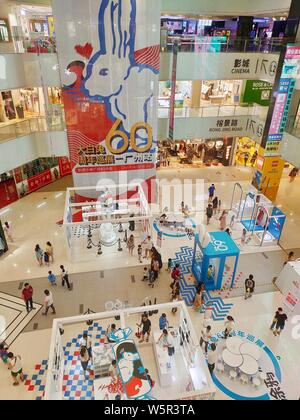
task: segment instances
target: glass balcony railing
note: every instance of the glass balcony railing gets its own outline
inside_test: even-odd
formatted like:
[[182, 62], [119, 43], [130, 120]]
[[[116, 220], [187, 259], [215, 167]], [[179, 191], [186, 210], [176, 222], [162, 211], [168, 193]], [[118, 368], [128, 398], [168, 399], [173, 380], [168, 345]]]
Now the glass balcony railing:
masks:
[[55, 53], [57, 52], [56, 43], [55, 39], [49, 37], [38, 35], [34, 35], [29, 38], [22, 35], [15, 34], [11, 37], [9, 42], [4, 42], [0, 43], [0, 53], [33, 53], [40, 54]]
[[0, 124], [0, 142], [11, 140], [21, 137], [29, 135], [33, 133], [51, 131], [63, 131], [66, 129], [64, 117], [63, 113], [59, 115], [55, 114], [48, 115], [29, 118], [16, 122], [12, 122], [5, 124]]
[[296, 115], [298, 116], [290, 116], [287, 122], [286, 128], [285, 131], [290, 134], [300, 139], [300, 115]]
[[244, 39], [229, 39], [225, 41], [220, 37], [204, 37], [200, 39], [195, 36], [193, 40], [191, 37], [168, 37], [167, 42], [161, 41], [161, 52], [172, 52], [175, 41], [178, 43], [178, 52], [202, 52], [207, 53], [211, 52], [215, 53], [224, 52], [251, 52], [274, 53], [280, 53], [281, 49], [292, 40], [288, 38], [266, 38]]
[[[175, 118], [204, 118], [208, 117], [241, 116], [257, 116], [264, 121], [267, 117], [268, 107], [264, 106], [254, 105], [247, 104], [247, 105], [240, 104], [238, 105], [223, 105], [217, 106], [217, 105], [198, 107], [191, 107], [175, 108], [174, 112]], [[158, 107], [158, 118], [166, 119], [170, 117], [170, 107]]]

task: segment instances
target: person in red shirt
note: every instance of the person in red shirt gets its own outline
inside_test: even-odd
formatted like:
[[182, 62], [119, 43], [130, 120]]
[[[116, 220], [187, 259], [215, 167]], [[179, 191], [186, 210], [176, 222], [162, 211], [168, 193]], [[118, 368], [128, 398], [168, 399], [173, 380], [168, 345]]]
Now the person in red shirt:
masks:
[[34, 310], [33, 303], [33, 290], [32, 286], [27, 283], [25, 283], [24, 288], [22, 291], [22, 297], [25, 302], [27, 311], [28, 313], [32, 310]]

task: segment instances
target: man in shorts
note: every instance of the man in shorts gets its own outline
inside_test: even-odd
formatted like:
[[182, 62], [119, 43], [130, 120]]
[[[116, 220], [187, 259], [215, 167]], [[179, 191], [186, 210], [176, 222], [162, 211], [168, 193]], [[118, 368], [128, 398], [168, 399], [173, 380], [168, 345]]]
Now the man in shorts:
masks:
[[22, 363], [21, 358], [20, 356], [16, 356], [12, 353], [11, 352], [7, 354], [8, 362], [8, 366], [12, 376], [14, 382], [13, 383], [14, 386], [18, 386], [19, 384], [18, 378], [20, 377], [20, 381], [24, 382], [24, 377]]
[[145, 336], [146, 338], [146, 342], [150, 342], [149, 341], [151, 330], [151, 322], [149, 318], [148, 319], [148, 315], [144, 314], [142, 317], [142, 319], [141, 324], [138, 324], [139, 327], [142, 327], [141, 338], [142, 339], [138, 342], [142, 344], [145, 340]]

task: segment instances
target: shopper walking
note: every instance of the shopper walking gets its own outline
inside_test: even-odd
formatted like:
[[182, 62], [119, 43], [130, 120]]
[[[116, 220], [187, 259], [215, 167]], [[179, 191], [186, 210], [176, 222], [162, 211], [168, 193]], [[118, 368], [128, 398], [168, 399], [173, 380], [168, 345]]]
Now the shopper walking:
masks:
[[44, 252], [44, 262], [47, 267], [51, 266], [50, 265], [50, 260], [49, 256], [47, 252]]
[[69, 291], [72, 289], [69, 281], [69, 277], [68, 273], [63, 265], [60, 265], [61, 275], [62, 287], [64, 287], [66, 283], [66, 285]]
[[295, 254], [292, 250], [288, 255], [288, 257], [286, 261], [284, 262], [284, 266], [290, 262], [296, 261], [295, 260]]
[[295, 168], [293, 168], [289, 174], [290, 179], [290, 183], [294, 182], [295, 179], [299, 172], [299, 169]]
[[148, 319], [148, 315], [144, 314], [142, 317], [142, 320], [140, 324], [137, 324], [140, 329], [142, 326], [141, 339], [139, 342], [139, 343], [143, 343], [145, 340], [145, 336], [146, 338], [146, 342], [150, 342], [149, 341], [151, 330], [151, 322], [149, 318]]
[[218, 204], [219, 202], [218, 197], [215, 197], [212, 202], [213, 212], [214, 215], [216, 215], [218, 211]]
[[194, 300], [193, 305], [194, 310], [197, 312], [201, 312], [202, 306], [204, 302], [203, 301], [203, 290], [199, 289], [201, 290], [197, 290]]
[[12, 231], [13, 233], [12, 223], [10, 222], [5, 222], [3, 228], [4, 231], [7, 237], [10, 242], [14, 242], [13, 237]]
[[245, 284], [245, 300], [251, 298], [255, 290], [255, 284], [254, 277], [253, 275], [249, 275], [249, 278], [246, 279]]
[[145, 247], [145, 253], [144, 258], [149, 258], [151, 253], [151, 250], [153, 246], [152, 240], [150, 235], [148, 235], [146, 239], [143, 241], [142, 245], [146, 246]]
[[19, 380], [18, 380], [20, 377], [21, 382], [24, 382], [24, 378], [22, 362], [21, 358], [19, 355], [15, 356], [11, 351], [7, 356], [8, 360], [8, 367], [11, 372], [11, 375], [13, 379], [13, 383], [14, 387], [19, 385]]
[[235, 322], [233, 318], [234, 317], [228, 316], [226, 321], [225, 324], [225, 329], [224, 336], [225, 340], [229, 337], [230, 337], [232, 331], [233, 331], [235, 324]]
[[112, 360], [111, 364], [109, 368], [109, 375], [112, 379], [113, 382], [117, 382], [119, 377], [119, 372], [116, 360]]
[[201, 334], [200, 345], [201, 349], [203, 349], [203, 344], [205, 344], [204, 349], [206, 355], [208, 351], [209, 341], [210, 341], [212, 337], [211, 330], [211, 326], [207, 326], [205, 329], [204, 327]]
[[48, 254], [49, 258], [53, 264], [54, 260], [54, 252], [52, 244], [48, 241], [46, 244], [46, 253]]
[[162, 347], [168, 351], [168, 354], [170, 357], [174, 355], [175, 354], [175, 350], [174, 341], [172, 337], [169, 333], [167, 329], [164, 329], [160, 337], [157, 342], [157, 345], [162, 345]]
[[22, 291], [22, 297], [26, 305], [26, 308], [28, 313], [32, 310], [34, 310], [33, 303], [33, 290], [32, 286], [28, 283], [25, 283], [24, 287]]
[[166, 330], [169, 326], [169, 323], [167, 319], [167, 316], [164, 312], [159, 319], [159, 328], [162, 332], [165, 328]]
[[244, 246], [246, 242], [247, 234], [247, 230], [244, 228], [242, 232], [241, 243], [242, 246]]
[[52, 293], [48, 290], [45, 290], [44, 293], [45, 297], [44, 304], [44, 310], [43, 315], [47, 315], [50, 308], [51, 308], [53, 314], [56, 314], [56, 310], [55, 310], [53, 297]]
[[275, 314], [271, 325], [270, 330], [272, 330], [273, 331], [277, 323], [278, 316], [281, 311], [283, 311], [282, 308], [278, 308], [278, 309]]
[[208, 191], [209, 195], [209, 202], [210, 204], [213, 200], [215, 194], [216, 188], [214, 184], [213, 184], [209, 187]]
[[130, 254], [131, 255], [133, 255], [133, 251], [135, 247], [135, 245], [134, 236], [132, 235], [131, 234], [127, 242], [127, 247]]
[[273, 333], [275, 337], [278, 336], [280, 336], [285, 327], [285, 325], [288, 319], [287, 315], [285, 314], [282, 308], [279, 308], [278, 311], [275, 316], [276, 321], [275, 330]]
[[48, 274], [48, 279], [52, 287], [53, 286], [57, 286], [56, 280], [56, 276], [51, 272], [53, 271], [49, 271]]
[[9, 347], [3, 340], [0, 345], [0, 358], [6, 366], [8, 363], [8, 359]]
[[228, 214], [226, 210], [224, 210], [219, 220], [220, 222], [220, 228], [223, 232], [226, 228], [227, 224], [227, 216]]
[[43, 265], [43, 261], [44, 253], [43, 251], [38, 244], [37, 244], [35, 248], [35, 255], [38, 262], [41, 267]]
[[87, 333], [83, 333], [83, 335], [79, 342], [81, 348], [84, 347], [86, 348], [90, 359], [92, 359], [92, 340], [90, 336], [89, 337]]
[[210, 223], [210, 221], [213, 215], [213, 206], [210, 204], [209, 204], [206, 210], [207, 224], [208, 226]]
[[215, 344], [216, 343], [212, 343], [209, 350], [208, 351], [207, 355], [208, 367], [209, 370], [211, 375], [213, 375], [213, 374], [217, 360], [218, 355], [217, 354], [217, 348]]
[[88, 366], [90, 358], [87, 350], [85, 347], [81, 347], [80, 352], [80, 358], [81, 364], [83, 371], [84, 377], [86, 380], [86, 371], [91, 372], [89, 368], [88, 370]]
[[141, 264], [143, 262], [142, 259], [142, 255], [143, 251], [142, 249], [142, 245], [138, 245], [137, 254], [138, 252], [138, 260]]

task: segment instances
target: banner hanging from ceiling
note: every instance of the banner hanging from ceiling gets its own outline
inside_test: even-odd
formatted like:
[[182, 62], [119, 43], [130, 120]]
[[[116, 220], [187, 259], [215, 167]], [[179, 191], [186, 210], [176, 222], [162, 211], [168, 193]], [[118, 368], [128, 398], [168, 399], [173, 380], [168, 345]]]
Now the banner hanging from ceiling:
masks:
[[[149, 186], [156, 176], [157, 118], [157, 103], [160, 57], [160, 0], [87, 0], [52, 0], [61, 76], [64, 87], [63, 91], [70, 155], [75, 186], [95, 186], [99, 180], [117, 184], [144, 181]], [[151, 190], [147, 191], [150, 200]]]

